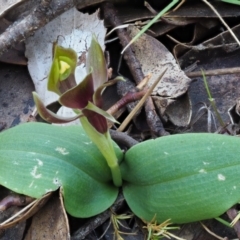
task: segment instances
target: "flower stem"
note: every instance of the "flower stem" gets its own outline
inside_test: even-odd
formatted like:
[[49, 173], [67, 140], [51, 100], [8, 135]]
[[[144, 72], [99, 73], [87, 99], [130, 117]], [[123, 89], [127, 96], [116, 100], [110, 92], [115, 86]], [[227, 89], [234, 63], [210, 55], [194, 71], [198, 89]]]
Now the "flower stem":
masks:
[[223, 127], [225, 126], [225, 124], [220, 115], [215, 102], [215, 99], [213, 98], [212, 97], [208, 84], [206, 77], [203, 70], [201, 70], [203, 78], [205, 88], [207, 92], [208, 98], [216, 115], [217, 118], [222, 128]]
[[99, 133], [89, 122], [86, 117], [81, 117], [80, 120], [85, 131], [89, 137], [92, 141], [97, 147], [103, 155], [106, 160], [109, 167], [111, 171], [113, 182], [116, 187], [120, 187], [122, 184], [122, 180], [120, 168], [116, 154], [113, 147], [113, 142], [109, 133], [109, 131], [103, 134]]
[[114, 185], [117, 187], [123, 186], [122, 185], [122, 179], [120, 170], [119, 165], [118, 163], [116, 166], [110, 167], [112, 175]]

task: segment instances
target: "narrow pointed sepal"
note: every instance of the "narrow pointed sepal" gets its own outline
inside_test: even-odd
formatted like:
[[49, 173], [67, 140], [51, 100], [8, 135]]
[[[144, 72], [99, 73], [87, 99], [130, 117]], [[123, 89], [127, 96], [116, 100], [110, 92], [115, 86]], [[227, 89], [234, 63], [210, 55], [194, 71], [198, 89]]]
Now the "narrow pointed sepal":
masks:
[[77, 109], [82, 109], [87, 106], [88, 102], [91, 101], [92, 101], [93, 93], [94, 95], [93, 82], [92, 73], [91, 73], [87, 75], [82, 82], [81, 82], [75, 87], [71, 89], [66, 92], [59, 98], [59, 102], [63, 105], [70, 108]]
[[54, 123], [59, 124], [68, 123], [73, 121], [81, 117], [82, 115], [83, 114], [79, 114], [73, 117], [69, 118], [62, 117], [54, 113], [46, 108], [46, 107], [41, 100], [36, 92], [33, 92], [33, 95], [34, 101], [36, 105], [39, 115], [46, 121], [50, 123]]
[[110, 81], [105, 82], [105, 83], [98, 87], [94, 93], [93, 98], [93, 103], [97, 106], [101, 108], [103, 103], [102, 96], [102, 94], [106, 87], [116, 84], [119, 81], [124, 81], [124, 78], [122, 77], [116, 77], [116, 78]]
[[101, 115], [107, 119], [107, 120], [112, 122], [115, 123], [119, 123], [112, 115], [101, 109], [95, 105], [91, 102], [88, 102], [88, 105], [83, 109], [87, 109], [95, 112]]
[[89, 123], [94, 127], [96, 131], [102, 134], [104, 134], [108, 131], [108, 127], [106, 118], [99, 114], [94, 111], [89, 110], [87, 109], [83, 109], [82, 111], [84, 115], [88, 120]]

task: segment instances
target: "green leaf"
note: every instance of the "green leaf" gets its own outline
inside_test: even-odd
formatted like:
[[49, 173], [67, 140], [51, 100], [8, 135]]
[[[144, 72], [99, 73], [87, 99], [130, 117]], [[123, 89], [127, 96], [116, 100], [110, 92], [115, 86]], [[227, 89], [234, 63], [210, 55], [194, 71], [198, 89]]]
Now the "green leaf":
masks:
[[217, 217], [223, 213], [240, 200], [240, 183], [239, 179], [240, 167], [240, 139], [236, 137], [213, 134], [202, 133], [200, 134], [182, 134], [163, 137], [155, 140], [150, 140], [134, 146], [126, 154], [125, 159], [121, 165], [122, 176], [124, 181], [123, 188], [123, 193], [128, 204], [134, 213], [141, 218], [151, 222], [156, 213], [157, 222], [162, 222], [170, 218], [172, 223], [184, 223]]
[[[118, 189], [113, 186], [111, 172], [104, 158], [98, 149], [86, 135], [81, 126], [68, 126], [62, 127], [39, 123], [26, 123], [8, 130], [0, 134], [0, 184], [16, 192], [33, 197], [39, 198], [49, 191], [53, 191], [62, 186], [65, 206], [69, 214], [76, 217], [89, 217], [97, 214], [105, 210], [111, 206], [117, 197]], [[123, 158], [121, 151], [115, 144], [114, 148], [119, 159]]]
[[223, 2], [230, 3], [231, 4], [240, 5], [240, 0], [220, 0]]

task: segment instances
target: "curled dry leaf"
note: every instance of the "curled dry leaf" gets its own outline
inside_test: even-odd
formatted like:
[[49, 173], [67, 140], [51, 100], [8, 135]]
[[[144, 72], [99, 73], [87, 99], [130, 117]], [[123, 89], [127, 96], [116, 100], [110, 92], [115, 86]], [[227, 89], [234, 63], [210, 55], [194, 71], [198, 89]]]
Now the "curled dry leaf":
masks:
[[[182, 69], [188, 69], [188, 67], [195, 66], [193, 72], [199, 71], [203, 68], [203, 71], [212, 70], [217, 75], [206, 76], [207, 81], [211, 94], [215, 101], [219, 113], [223, 121], [226, 123], [230, 122], [238, 124], [240, 120], [238, 113], [235, 111], [239, 104], [238, 99], [240, 95], [240, 90], [239, 73], [235, 73], [231, 74], [226, 72], [226, 75], [219, 75], [217, 69], [221, 69], [223, 70], [238, 67], [240, 63], [239, 54], [239, 48], [228, 31], [225, 31], [212, 38], [195, 46], [178, 59], [181, 64]], [[209, 102], [207, 93], [203, 83], [202, 77], [194, 77], [194, 81], [189, 90], [189, 94], [193, 107], [192, 109], [193, 113], [192, 130], [195, 132], [202, 132], [207, 131], [208, 125], [210, 123], [208, 119], [208, 114], [203, 115], [198, 113], [201, 106], [201, 102], [205, 103], [209, 106]], [[232, 29], [238, 38], [240, 38], [240, 25], [237, 25]], [[219, 125], [217, 118], [216, 120], [217, 125]], [[230, 116], [228, 115], [228, 111], [230, 111]], [[213, 128], [214, 132], [217, 129]], [[203, 49], [198, 51], [197, 49]], [[214, 127], [213, 123], [211, 127]]]
[[26, 235], [25, 240], [38, 239], [70, 239], [70, 233], [68, 219], [63, 205], [62, 204], [63, 200], [61, 195], [61, 191], [59, 191], [60, 197], [56, 194], [53, 195], [40, 211], [39, 211], [33, 216], [31, 224]]
[[41, 198], [37, 200], [36, 200], [28, 205], [29, 206], [24, 207], [25, 211], [24, 211], [20, 214], [15, 214], [12, 220], [10, 221], [6, 221], [0, 224], [0, 229], [5, 229], [10, 228], [14, 226], [20, 222], [24, 221], [31, 217], [32, 216], [43, 207], [43, 205], [47, 202], [51, 195], [51, 192], [50, 192], [46, 194]]
[[[176, 62], [173, 56], [163, 44], [154, 38], [145, 34], [143, 34], [132, 46], [134, 52], [137, 58], [142, 66], [142, 70], [145, 75], [151, 72], [152, 76], [150, 80], [149, 84], [152, 85], [160, 74], [163, 68], [168, 68], [168, 70], [162, 79], [159, 83], [154, 90], [152, 95], [155, 96], [154, 100], [157, 106], [161, 106], [162, 109], [159, 109], [159, 113], [163, 116], [167, 111], [169, 107], [172, 104], [171, 110], [167, 117], [177, 126], [186, 126], [189, 122], [191, 115], [191, 105], [188, 99], [182, 103], [177, 101], [179, 97], [184, 95], [187, 91], [190, 83], [190, 79], [185, 75]], [[131, 37], [135, 36], [139, 30], [133, 26], [129, 26], [128, 31]], [[179, 112], [179, 108], [183, 109], [184, 114], [176, 116], [174, 109], [174, 105], [176, 105]], [[161, 103], [164, 101], [164, 104]]]

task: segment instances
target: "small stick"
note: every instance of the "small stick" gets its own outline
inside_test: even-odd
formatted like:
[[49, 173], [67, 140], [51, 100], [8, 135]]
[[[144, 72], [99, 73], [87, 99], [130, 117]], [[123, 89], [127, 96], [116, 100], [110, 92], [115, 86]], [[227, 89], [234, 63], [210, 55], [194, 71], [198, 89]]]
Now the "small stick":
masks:
[[112, 138], [115, 142], [124, 146], [128, 148], [130, 148], [135, 145], [139, 143], [139, 142], [131, 137], [126, 133], [125, 132], [121, 132], [110, 129], [110, 134]]
[[[160, 118], [157, 114], [151, 96], [146, 101], [145, 106], [145, 110], [147, 123], [152, 133], [157, 136], [167, 135], [168, 134], [163, 127], [162, 122]], [[142, 71], [142, 67], [139, 61], [136, 57], [132, 47], [128, 47], [125, 52], [123, 56], [136, 83], [139, 84], [144, 77], [144, 75]], [[103, 15], [105, 20], [109, 21], [114, 27], [121, 25], [121, 23], [118, 17], [117, 13], [112, 3], [108, 2], [102, 4]], [[120, 41], [123, 47], [125, 47], [129, 43], [131, 39], [125, 30], [126, 29], [116, 29]], [[128, 90], [123, 93], [120, 88], [129, 89], [129, 84], [126, 82], [122, 83], [121, 81], [117, 83], [118, 92], [123, 96]], [[128, 109], [133, 109], [131, 106], [135, 104], [128, 104]], [[179, 0], [173, 0], [176, 2]]]
[[[218, 69], [210, 70], [204, 70], [205, 76], [211, 76], [220, 75], [235, 74], [240, 73], [240, 67], [235, 67], [231, 68]], [[202, 77], [202, 72], [200, 71], [196, 71], [192, 72], [187, 72], [187, 73], [185, 72], [186, 75], [191, 78], [198, 77]]]
[[211, 4], [206, 0], [202, 0], [203, 2], [209, 6], [218, 17], [222, 23], [228, 30], [229, 32], [238, 44], [240, 47], [240, 43], [238, 39], [231, 29], [224, 20], [214, 7], [212, 4]]
[[129, 103], [134, 102], [141, 99], [147, 91], [147, 89], [144, 90], [143, 88], [146, 86], [150, 79], [152, 75], [153, 74], [148, 74], [137, 86], [136, 88], [139, 90], [143, 90], [142, 91], [136, 92], [129, 92], [125, 95], [118, 101], [112, 106], [107, 110], [108, 113], [112, 115], [113, 115], [119, 110]]
[[148, 90], [141, 90], [143, 91], [135, 92], [129, 92], [118, 101], [111, 107], [107, 110], [108, 113], [112, 115], [113, 115], [119, 110], [125, 106], [129, 103], [134, 102], [141, 99], [147, 91]]
[[4, 222], [0, 223], [0, 227], [1, 227], [8, 223], [23, 213], [29, 209], [36, 203], [38, 203], [36, 202], [40, 200], [38, 199], [35, 200], [22, 209], [18, 212], [6, 220]]
[[159, 13], [146, 1], [144, 1], [144, 5], [152, 14], [156, 15]]
[[151, 94], [153, 90], [161, 79], [162, 79], [163, 76], [167, 70], [166, 68], [161, 75], [159, 77], [148, 90], [143, 97], [135, 107], [130, 113], [120, 126], [117, 130], [117, 131], [122, 132], [131, 120], [138, 110], [142, 107], [146, 100]]
[[178, 1], [179, 0], [172, 0], [169, 4], [154, 17], [147, 25], [142, 28], [142, 30], [140, 30], [138, 34], [134, 37], [132, 39], [124, 48], [121, 53], [122, 54], [124, 53], [126, 49], [128, 49], [129, 46], [133, 43], [144, 33], [161, 17], [173, 7]]
[[[234, 208], [230, 208], [230, 209], [226, 211], [228, 212], [226, 212], [228, 216], [230, 219], [230, 220], [234, 220], [234, 219], [238, 214], [237, 210]], [[236, 224], [233, 225], [233, 227], [239, 239], [240, 237], [240, 222], [238, 221], [237, 220]]]
[[[91, 219], [77, 230], [70, 239], [73, 240], [85, 239], [86, 236], [92, 231], [98, 227], [102, 224], [108, 219], [109, 219], [111, 215], [111, 211], [112, 210], [108, 209], [107, 210], [100, 214], [96, 216]], [[116, 211], [123, 206], [124, 202], [125, 202], [123, 196], [120, 194], [115, 202], [111, 208], [114, 211]]]
[[136, 88], [139, 90], [142, 90], [148, 83], [152, 75], [151, 73], [146, 76], [144, 78], [137, 86]]
[[214, 233], [208, 228], [206, 227], [208, 226], [204, 225], [201, 221], [200, 223], [205, 230], [211, 235], [220, 240], [226, 240], [226, 238], [223, 238]]

